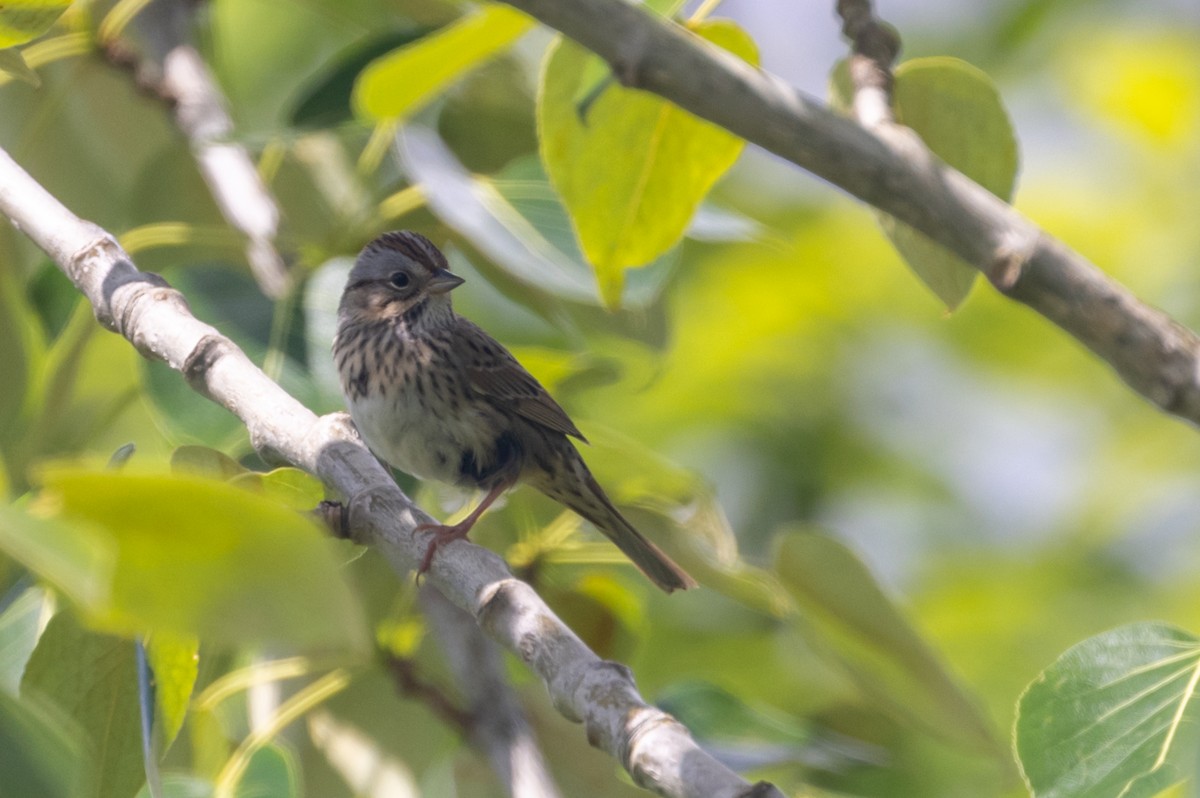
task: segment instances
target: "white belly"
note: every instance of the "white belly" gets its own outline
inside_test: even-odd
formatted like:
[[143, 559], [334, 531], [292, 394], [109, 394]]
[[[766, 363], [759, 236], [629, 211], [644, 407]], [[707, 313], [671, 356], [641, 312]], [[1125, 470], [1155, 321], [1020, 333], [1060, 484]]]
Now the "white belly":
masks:
[[480, 423], [480, 419], [464, 414], [432, 421], [427, 411], [418, 406], [415, 395], [404, 392], [385, 396], [375, 394], [349, 403], [350, 413], [360, 433], [374, 453], [397, 469], [421, 479], [458, 483], [461, 477], [460, 467], [464, 451], [472, 451], [478, 460], [487, 460], [487, 450], [494, 444], [494, 433], [487, 433], [488, 425]]

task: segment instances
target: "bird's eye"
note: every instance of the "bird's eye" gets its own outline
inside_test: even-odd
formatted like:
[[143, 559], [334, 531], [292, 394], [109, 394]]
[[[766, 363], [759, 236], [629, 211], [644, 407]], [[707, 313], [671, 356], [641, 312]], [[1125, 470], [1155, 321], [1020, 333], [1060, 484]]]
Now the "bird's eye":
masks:
[[410, 276], [404, 272], [396, 272], [391, 275], [389, 279], [393, 286], [402, 289], [407, 288], [411, 282]]

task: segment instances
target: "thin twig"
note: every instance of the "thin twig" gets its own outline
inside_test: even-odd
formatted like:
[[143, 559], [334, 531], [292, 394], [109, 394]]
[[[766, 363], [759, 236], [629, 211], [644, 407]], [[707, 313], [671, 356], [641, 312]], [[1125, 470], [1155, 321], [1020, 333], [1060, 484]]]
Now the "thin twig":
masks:
[[895, 30], [875, 17], [870, 0], [837, 0], [837, 10], [843, 21], [842, 33], [851, 42], [853, 52], [849, 60], [849, 70], [854, 89], [854, 110], [856, 118], [866, 127], [872, 128], [895, 122], [891, 106], [893, 86], [892, 66], [900, 51], [900, 40]]
[[232, 141], [234, 128], [224, 96], [190, 38], [191, 4], [185, 0], [155, 0], [132, 19], [132, 27], [144, 44], [149, 64], [139, 64], [136, 73], [140, 86], [171, 103], [177, 124], [188, 140], [201, 173], [226, 221], [246, 237], [245, 254], [255, 279], [265, 295], [275, 300], [287, 295], [292, 279], [275, 245], [281, 212], [245, 147]]

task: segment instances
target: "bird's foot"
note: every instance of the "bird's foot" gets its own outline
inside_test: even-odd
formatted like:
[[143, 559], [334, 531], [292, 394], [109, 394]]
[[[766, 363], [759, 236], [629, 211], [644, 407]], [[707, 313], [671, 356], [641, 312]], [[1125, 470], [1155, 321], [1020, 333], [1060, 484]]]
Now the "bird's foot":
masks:
[[436, 552], [442, 546], [453, 541], [467, 539], [475, 518], [468, 518], [461, 522], [452, 525], [434, 524], [423, 524], [415, 527], [414, 533], [430, 533], [430, 538], [426, 550], [417, 572], [418, 578], [429, 570]]

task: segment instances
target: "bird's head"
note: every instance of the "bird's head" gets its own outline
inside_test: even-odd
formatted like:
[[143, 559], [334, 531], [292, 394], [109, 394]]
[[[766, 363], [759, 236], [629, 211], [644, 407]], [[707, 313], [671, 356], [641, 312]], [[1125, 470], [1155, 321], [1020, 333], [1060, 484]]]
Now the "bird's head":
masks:
[[339, 314], [375, 321], [400, 321], [414, 330], [450, 321], [454, 317], [449, 292], [464, 282], [462, 278], [449, 271], [445, 257], [431, 241], [419, 234], [408, 231], [394, 231], [379, 236], [364, 247], [351, 271], [341, 299]]

